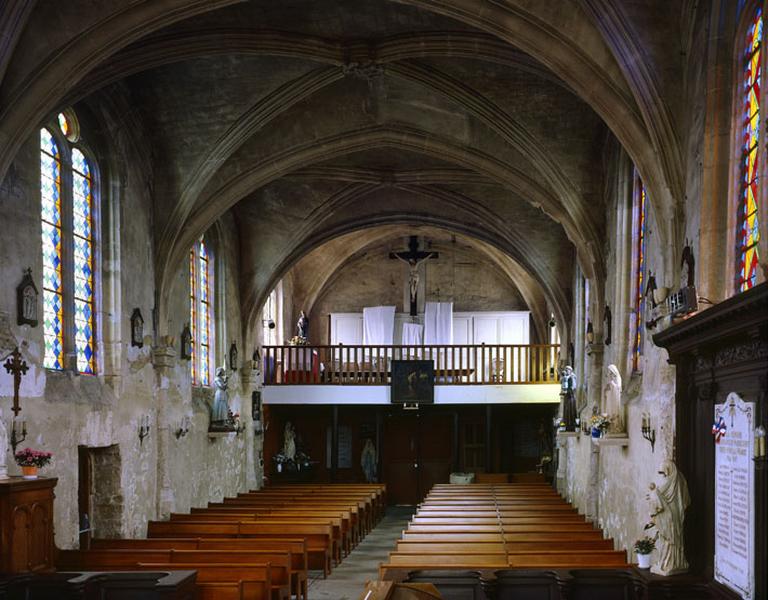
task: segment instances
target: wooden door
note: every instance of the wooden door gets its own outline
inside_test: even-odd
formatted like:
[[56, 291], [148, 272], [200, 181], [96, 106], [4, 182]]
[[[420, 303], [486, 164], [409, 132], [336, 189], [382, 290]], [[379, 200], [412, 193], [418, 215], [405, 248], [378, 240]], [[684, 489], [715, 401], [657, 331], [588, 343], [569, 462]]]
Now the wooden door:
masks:
[[91, 536], [90, 523], [92, 516], [92, 457], [91, 450], [84, 446], [78, 446], [78, 496], [79, 530], [79, 549], [88, 549], [90, 546], [90, 540]]
[[390, 503], [414, 505], [421, 501], [419, 494], [418, 443], [418, 416], [413, 412], [399, 411], [385, 416], [383, 426], [382, 445], [382, 462], [383, 480], [387, 487], [387, 491]]
[[386, 416], [383, 423], [382, 448], [382, 462], [383, 480], [387, 485], [387, 491], [391, 503], [413, 505], [421, 502], [430, 489], [437, 483], [448, 483], [451, 468], [452, 452], [452, 434], [453, 420], [452, 415], [438, 413], [427, 409], [418, 411], [398, 411]]

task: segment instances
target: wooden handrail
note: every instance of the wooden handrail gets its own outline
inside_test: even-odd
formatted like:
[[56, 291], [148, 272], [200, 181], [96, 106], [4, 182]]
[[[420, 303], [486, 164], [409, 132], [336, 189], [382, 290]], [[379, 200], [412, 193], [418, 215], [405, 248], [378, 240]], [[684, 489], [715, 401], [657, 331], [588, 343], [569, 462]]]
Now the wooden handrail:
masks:
[[560, 346], [551, 344], [393, 345], [338, 345], [284, 346], [263, 346], [264, 385], [389, 385], [391, 378], [390, 362], [394, 360], [432, 360], [435, 368], [435, 384], [440, 385], [499, 385], [557, 383], [559, 378], [557, 368]]

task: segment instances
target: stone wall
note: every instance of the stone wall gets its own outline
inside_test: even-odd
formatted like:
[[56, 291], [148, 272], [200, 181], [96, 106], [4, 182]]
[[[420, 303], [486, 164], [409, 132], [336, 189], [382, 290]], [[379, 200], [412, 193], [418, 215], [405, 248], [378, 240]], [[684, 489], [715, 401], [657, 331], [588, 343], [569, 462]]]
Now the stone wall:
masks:
[[[391, 243], [368, 248], [349, 259], [326, 284], [312, 308], [311, 319], [317, 333], [312, 339], [318, 343], [328, 343], [329, 314], [333, 312], [361, 312], [366, 306], [395, 305], [397, 312], [409, 312], [408, 291], [409, 269], [403, 262], [389, 258], [390, 249], [401, 249], [400, 239]], [[454, 301], [454, 311], [502, 311], [529, 310], [512, 280], [506, 277], [484, 256], [468, 247], [453, 250], [450, 245], [434, 244], [429, 249], [440, 252], [440, 258], [420, 264], [420, 290], [419, 309], [423, 310], [423, 301]]]
[[[238, 236], [233, 222], [224, 217], [214, 227], [217, 279], [217, 326], [216, 364], [221, 364], [233, 341], [241, 354], [237, 372], [228, 371], [231, 409], [242, 414], [246, 429], [241, 435], [212, 439], [207, 434], [211, 389], [191, 387], [188, 362], [179, 360], [179, 336], [189, 314], [188, 272], [179, 272], [173, 296], [173, 321], [167, 326], [172, 336], [157, 336], [153, 331], [154, 283], [152, 175], [138, 159], [125, 132], [115, 127], [108, 149], [93, 143], [98, 162], [101, 194], [96, 298], [97, 376], [43, 369], [43, 326], [16, 326], [16, 286], [28, 266], [41, 289], [39, 161], [37, 135], [26, 142], [0, 188], [0, 263], [0, 310], [11, 324], [0, 336], [7, 340], [0, 351], [4, 357], [14, 344], [19, 346], [30, 368], [21, 385], [22, 416], [27, 419], [28, 438], [20, 445], [50, 451], [55, 457], [41, 474], [57, 478], [55, 513], [56, 545], [62, 548], [75, 547], [78, 539], [78, 447], [93, 448], [93, 509], [90, 522], [98, 536], [144, 536], [147, 522], [172, 510], [183, 511], [259, 485], [258, 451], [251, 428], [250, 393], [257, 380], [250, 368], [251, 351], [243, 347], [239, 295]], [[143, 348], [130, 346], [130, 316], [134, 308], [139, 308], [145, 320]], [[8, 430], [13, 386], [11, 376], [0, 373], [0, 400]], [[177, 439], [175, 432], [185, 414], [193, 421], [188, 435]], [[141, 418], [149, 418], [150, 432], [141, 442], [138, 435]], [[6, 456], [10, 474], [19, 474], [9, 449]], [[120, 156], [123, 160], [112, 163], [105, 157]]]

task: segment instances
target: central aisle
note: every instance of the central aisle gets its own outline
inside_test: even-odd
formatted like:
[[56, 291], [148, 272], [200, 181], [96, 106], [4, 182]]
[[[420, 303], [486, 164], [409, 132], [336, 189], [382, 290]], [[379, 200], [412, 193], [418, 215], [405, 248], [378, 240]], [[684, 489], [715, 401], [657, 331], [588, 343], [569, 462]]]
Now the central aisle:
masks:
[[388, 558], [389, 552], [393, 551], [396, 543], [415, 511], [415, 507], [396, 506], [387, 508], [387, 512], [381, 521], [338, 567], [334, 568], [328, 579], [322, 579], [322, 574], [318, 572], [309, 573], [312, 577], [309, 583], [309, 597], [313, 600], [357, 600], [364, 589], [365, 581], [378, 579], [378, 566]]

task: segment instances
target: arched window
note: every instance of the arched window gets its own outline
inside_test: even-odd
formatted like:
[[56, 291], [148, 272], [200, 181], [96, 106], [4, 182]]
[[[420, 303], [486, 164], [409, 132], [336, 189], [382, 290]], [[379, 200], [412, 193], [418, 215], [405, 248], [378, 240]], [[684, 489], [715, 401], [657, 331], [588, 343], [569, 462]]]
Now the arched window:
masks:
[[41, 201], [41, 223], [43, 266], [43, 302], [44, 366], [53, 369], [63, 369], [67, 367], [65, 355], [71, 352], [77, 358], [74, 367], [82, 374], [96, 374], [95, 333], [95, 189], [92, 163], [75, 143], [79, 141], [79, 128], [73, 113], [68, 110], [57, 117], [58, 131], [53, 127], [40, 129]]
[[645, 299], [644, 290], [646, 282], [646, 191], [643, 181], [635, 171], [635, 196], [633, 222], [633, 286], [634, 296], [633, 301], [632, 336], [632, 371], [640, 371], [640, 358], [643, 352], [644, 336], [644, 329], [643, 316], [645, 312]]
[[739, 182], [738, 207], [736, 213], [736, 292], [745, 291], [756, 285], [758, 270], [758, 243], [760, 238], [758, 212], [759, 164], [760, 93], [762, 70], [762, 54], [763, 22], [761, 8], [757, 7], [748, 25], [741, 67], [741, 126], [742, 138], [740, 150], [741, 174]]
[[190, 252], [190, 329], [192, 336], [192, 353], [190, 363], [190, 371], [193, 385], [209, 386], [212, 380], [213, 350], [212, 343], [214, 339], [213, 325], [214, 321], [212, 292], [213, 286], [213, 260], [205, 241], [201, 238]]

